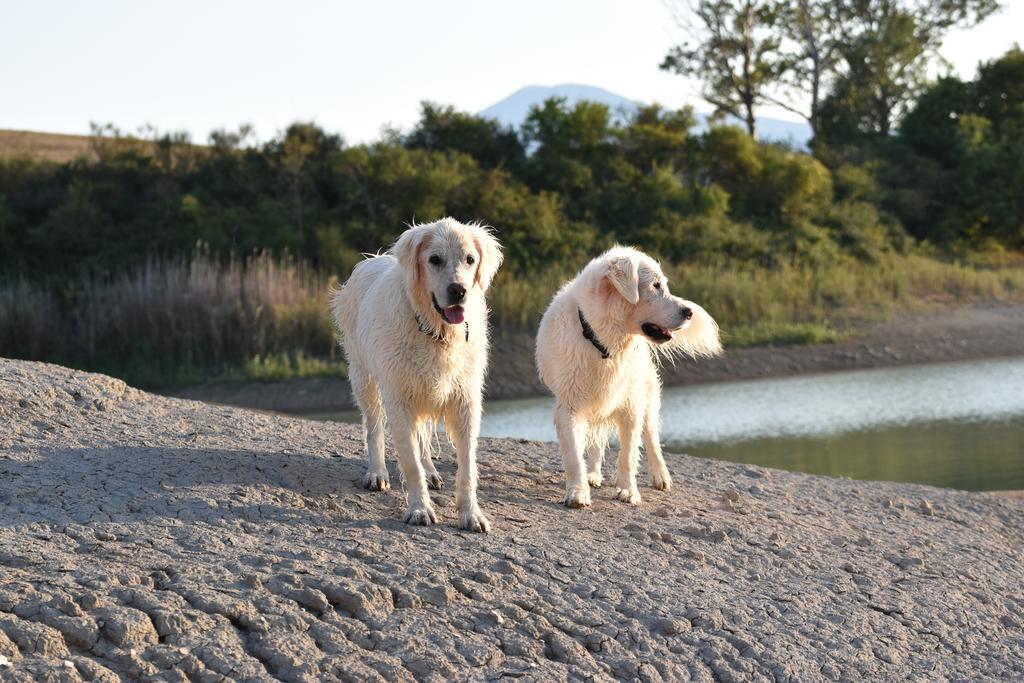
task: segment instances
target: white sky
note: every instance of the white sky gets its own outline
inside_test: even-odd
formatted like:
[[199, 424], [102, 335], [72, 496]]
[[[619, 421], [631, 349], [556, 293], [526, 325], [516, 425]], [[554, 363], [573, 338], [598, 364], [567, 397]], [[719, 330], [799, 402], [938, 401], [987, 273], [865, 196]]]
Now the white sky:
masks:
[[[296, 120], [313, 120], [352, 143], [375, 139], [385, 123], [407, 128], [417, 119], [420, 100], [429, 99], [475, 113], [525, 85], [575, 83], [599, 86], [633, 99], [677, 106], [689, 102], [706, 111], [696, 96], [699, 86], [657, 69], [668, 48], [682, 39], [661, 0], [461, 0], [290, 2], [187, 0], [177, 2], [0, 0], [0, 128], [73, 133], [88, 133], [89, 121], [112, 122], [130, 133], [146, 122], [162, 130], [188, 130], [199, 143], [214, 129], [250, 122], [263, 140]], [[1009, 0], [1005, 10], [973, 30], [949, 37], [944, 53], [964, 78], [972, 76], [978, 62], [1001, 55], [1023, 33], [1024, 0]], [[794, 118], [783, 113], [763, 110], [765, 114]]]

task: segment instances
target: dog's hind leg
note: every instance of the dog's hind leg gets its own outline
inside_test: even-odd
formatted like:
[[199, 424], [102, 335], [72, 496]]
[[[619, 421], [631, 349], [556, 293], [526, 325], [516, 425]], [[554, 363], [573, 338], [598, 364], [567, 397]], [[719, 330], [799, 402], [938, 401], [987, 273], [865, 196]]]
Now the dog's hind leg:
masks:
[[384, 491], [390, 488], [389, 477], [385, 461], [385, 412], [379, 391], [374, 381], [356, 364], [350, 364], [349, 376], [354, 396], [362, 414], [362, 418], [368, 463], [367, 470], [362, 481], [362, 486], [367, 489]]
[[586, 456], [587, 468], [587, 479], [591, 487], [599, 488], [603, 481], [602, 469], [608, 438], [608, 433], [606, 429], [591, 425], [587, 438]]
[[587, 424], [574, 415], [570, 409], [559, 404], [555, 410], [555, 423], [566, 476], [566, 491], [563, 503], [571, 509], [591, 506], [590, 492], [583, 455], [587, 437]]
[[652, 488], [659, 490], [667, 491], [671, 489], [672, 481], [662, 454], [660, 439], [660, 396], [655, 392], [645, 414], [642, 433], [642, 438], [647, 460], [647, 468]]
[[617, 419], [620, 446], [619, 450], [616, 483], [616, 497], [621, 501], [636, 505], [642, 501], [636, 482], [642, 416], [637, 416], [627, 409], [620, 412]]
[[425, 421], [421, 426], [417, 433], [419, 441], [421, 464], [424, 470], [428, 488], [434, 490], [440, 490], [443, 486], [443, 480], [437, 470], [432, 458], [432, 438], [434, 434], [434, 423], [430, 421]]

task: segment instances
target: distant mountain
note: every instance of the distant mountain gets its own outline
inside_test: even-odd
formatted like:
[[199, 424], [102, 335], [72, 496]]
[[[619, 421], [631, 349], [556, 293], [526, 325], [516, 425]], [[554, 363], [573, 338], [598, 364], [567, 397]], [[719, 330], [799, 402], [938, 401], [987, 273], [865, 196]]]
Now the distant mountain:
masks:
[[520, 126], [525, 120], [532, 106], [542, 104], [545, 100], [555, 97], [565, 97], [570, 108], [583, 99], [606, 104], [614, 115], [631, 115], [638, 106], [635, 101], [595, 86], [571, 84], [564, 84], [552, 87], [533, 85], [524, 87], [509, 96], [479, 112], [479, 116], [495, 119], [505, 125]]
[[[569, 107], [584, 99], [605, 104], [620, 121], [635, 111], [639, 103], [599, 87], [579, 84], [565, 84], [550, 87], [534, 85], [525, 87], [479, 112], [479, 116], [495, 119], [503, 124], [518, 127], [524, 122], [531, 107], [553, 97], [565, 97]], [[808, 124], [767, 117], [757, 117], [758, 133], [760, 139], [767, 141], [779, 141], [788, 142], [799, 148], [805, 148], [811, 137], [811, 132]], [[702, 131], [707, 130], [710, 114], [697, 112], [698, 125], [695, 130]], [[728, 116], [727, 122], [742, 126], [742, 121]]]

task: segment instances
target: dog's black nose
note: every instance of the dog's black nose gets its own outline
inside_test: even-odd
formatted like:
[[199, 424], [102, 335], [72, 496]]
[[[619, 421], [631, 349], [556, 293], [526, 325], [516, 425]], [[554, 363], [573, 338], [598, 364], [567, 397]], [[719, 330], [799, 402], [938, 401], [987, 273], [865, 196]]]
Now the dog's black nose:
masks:
[[466, 294], [466, 288], [460, 284], [456, 283], [453, 283], [448, 286], [447, 290], [450, 301], [454, 303], [461, 302], [464, 298]]
[[681, 309], [682, 321], [686, 321], [691, 319], [693, 315], [693, 311], [688, 307], [683, 306]]

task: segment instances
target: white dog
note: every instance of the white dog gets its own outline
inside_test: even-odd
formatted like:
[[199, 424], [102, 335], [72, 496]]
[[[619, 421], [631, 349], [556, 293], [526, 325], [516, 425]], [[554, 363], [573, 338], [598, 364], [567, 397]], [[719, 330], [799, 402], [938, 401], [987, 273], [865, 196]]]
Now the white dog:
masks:
[[371, 490], [387, 490], [390, 485], [385, 460], [385, 418], [389, 424], [407, 493], [406, 523], [427, 526], [438, 521], [427, 490], [443, 485], [429, 453], [432, 424], [442, 418], [457, 455], [456, 500], [460, 528], [484, 532], [491, 526], [477, 504], [476, 446], [480, 427], [483, 385], [488, 349], [488, 311], [484, 295], [502, 261], [501, 247], [486, 227], [445, 218], [434, 223], [414, 226], [405, 231], [387, 254], [360, 261], [343, 287], [332, 295], [331, 310], [341, 333], [355, 399], [362, 413], [369, 466], [362, 485]]
[[579, 275], [557, 293], [541, 320], [537, 341], [536, 356], [540, 377], [556, 397], [555, 423], [566, 474], [565, 505], [575, 508], [591, 505], [590, 486], [599, 487], [602, 482], [601, 467], [610, 430], [617, 427], [620, 444], [616, 482], [618, 500], [639, 505], [641, 498], [636, 482], [639, 442], [643, 440], [652, 488], [669, 491], [672, 482], [661, 453], [659, 416], [661, 385], [654, 358], [656, 353], [712, 356], [721, 352], [717, 324], [700, 306], [669, 294], [668, 284], [658, 263], [636, 249], [618, 246], [590, 262]]

